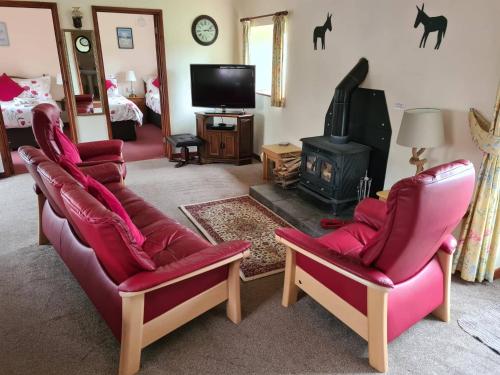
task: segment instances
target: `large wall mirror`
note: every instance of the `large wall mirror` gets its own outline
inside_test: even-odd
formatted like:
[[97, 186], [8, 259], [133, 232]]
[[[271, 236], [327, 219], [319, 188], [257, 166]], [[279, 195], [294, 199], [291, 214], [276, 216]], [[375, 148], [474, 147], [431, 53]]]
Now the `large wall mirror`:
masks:
[[[101, 85], [105, 87], [103, 101], [107, 119], [109, 137], [125, 141], [124, 154], [126, 160], [141, 160], [169, 155], [170, 151], [163, 140], [170, 133], [167, 78], [165, 56], [165, 45], [163, 31], [162, 10], [151, 9], [91, 6], [92, 10], [99, 62], [102, 68], [100, 72]], [[135, 150], [129, 155], [128, 150]]]
[[107, 139], [108, 135], [106, 125], [102, 97], [102, 88], [100, 84], [98, 63], [94, 33], [92, 30], [64, 30], [63, 35], [65, 50], [67, 58], [70, 77], [71, 90], [72, 94], [70, 98], [66, 98], [66, 105], [68, 100], [72, 100], [76, 113], [77, 133], [80, 141], [89, 141]]

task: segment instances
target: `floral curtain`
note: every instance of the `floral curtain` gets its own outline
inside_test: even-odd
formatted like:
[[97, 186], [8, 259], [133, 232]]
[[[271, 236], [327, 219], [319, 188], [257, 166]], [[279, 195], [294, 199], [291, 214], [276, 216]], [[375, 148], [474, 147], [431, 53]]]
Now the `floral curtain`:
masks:
[[469, 116], [472, 138], [484, 154], [469, 214], [461, 234], [458, 248], [454, 258], [453, 271], [461, 270], [461, 278], [467, 281], [493, 281], [497, 259], [500, 255], [500, 145], [500, 85], [498, 90], [493, 121], [490, 125], [485, 118], [476, 110], [471, 109]]
[[286, 23], [286, 15], [275, 15], [273, 18], [273, 50], [272, 73], [271, 102], [271, 106], [278, 107], [283, 107], [285, 99], [284, 94], [284, 79], [283, 81], [284, 67], [285, 31]]
[[251, 25], [251, 21], [249, 20], [245, 20], [247, 21], [242, 21], [243, 31], [243, 54], [242, 58], [243, 64], [248, 64], [249, 62], [249, 34]]

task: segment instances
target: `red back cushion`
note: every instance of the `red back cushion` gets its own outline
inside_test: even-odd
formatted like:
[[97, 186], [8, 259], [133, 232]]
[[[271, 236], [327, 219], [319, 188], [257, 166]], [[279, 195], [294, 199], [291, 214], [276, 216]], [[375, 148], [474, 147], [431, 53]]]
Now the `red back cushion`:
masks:
[[82, 162], [78, 150], [76, 146], [63, 132], [59, 127], [54, 127], [54, 138], [57, 145], [63, 156], [73, 163], [77, 164]]
[[73, 187], [66, 185], [62, 187], [61, 196], [69, 216], [85, 237], [111, 279], [118, 284], [139, 272], [156, 270], [156, 266], [146, 253], [132, 240], [130, 233], [123, 220], [108, 209], [89, 193], [77, 185]]
[[459, 160], [432, 168], [415, 176], [404, 179], [395, 184], [391, 189], [387, 203], [387, 217], [382, 227], [367, 245], [361, 254], [362, 262], [366, 265], [373, 265], [384, 272], [395, 284], [405, 281], [421, 270], [433, 257], [447, 236], [453, 231], [465, 214], [473, 192], [475, 176], [473, 166], [469, 161]]
[[3, 73], [0, 77], [0, 101], [10, 101], [24, 92], [24, 89], [18, 84], [10, 78], [7, 74]]
[[160, 87], [160, 83], [158, 79], [158, 77], [156, 77], [155, 80], [152, 81], [152, 83], [155, 87], [159, 88]]
[[125, 223], [138, 246], [142, 246], [145, 240], [145, 238], [132, 221], [126, 211], [118, 200], [107, 188], [92, 177], [85, 174], [73, 163], [67, 158], [64, 155], [59, 162], [60, 166], [85, 188], [91, 195], [99, 201], [107, 208], [118, 215]]
[[119, 201], [106, 187], [90, 176], [87, 176], [87, 188], [88, 192], [104, 205], [107, 208], [118, 215], [125, 223], [133, 237], [138, 246], [142, 246], [145, 240], [145, 238], [139, 230], [132, 221], [130, 217]]

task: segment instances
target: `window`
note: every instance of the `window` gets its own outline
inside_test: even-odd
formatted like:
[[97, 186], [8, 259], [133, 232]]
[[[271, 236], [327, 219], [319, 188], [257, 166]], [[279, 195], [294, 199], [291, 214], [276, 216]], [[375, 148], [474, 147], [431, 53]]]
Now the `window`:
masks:
[[272, 79], [272, 62], [273, 40], [273, 24], [268, 24], [264, 25], [257, 25], [250, 28], [248, 42], [249, 50], [249, 65], [256, 65], [256, 92], [260, 94], [271, 95]]

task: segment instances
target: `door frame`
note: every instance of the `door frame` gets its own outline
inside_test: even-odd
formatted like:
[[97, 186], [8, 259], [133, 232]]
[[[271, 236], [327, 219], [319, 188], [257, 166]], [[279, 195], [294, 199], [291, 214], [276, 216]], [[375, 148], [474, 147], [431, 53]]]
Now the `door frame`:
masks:
[[[166, 64], [166, 57], [164, 33], [163, 22], [163, 13], [161, 9], [103, 6], [91, 6], [96, 43], [97, 54], [101, 68], [99, 73], [101, 82], [104, 92], [102, 100], [106, 116], [109, 139], [112, 139], [111, 121], [107, 93], [105, 90], [105, 83], [106, 79], [105, 72], [97, 13], [122, 13], [133, 14], [152, 15], [154, 19], [156, 56], [157, 60], [157, 71], [160, 84], [159, 90], [160, 92], [162, 135], [165, 141], [167, 136], [171, 135], [170, 118], [167, 75]], [[172, 149], [168, 143], [164, 141], [164, 155], [171, 160], [172, 157]]]
[[[49, 9], [51, 12], [58, 56], [59, 65], [63, 81], [63, 88], [66, 99], [72, 95], [69, 83], [69, 72], [67, 68], [66, 54], [63, 48], [62, 39], [62, 35], [57, 4], [58, 3], [52, 2], [22, 1], [4, 0], [0, 0], [0, 7], [27, 8]], [[5, 172], [1, 176], [7, 177], [14, 174], [11, 152], [8, 146], [8, 140], [6, 130], [3, 123], [3, 118], [0, 124], [0, 150]], [[76, 144], [78, 141], [75, 125], [74, 108], [72, 103], [67, 104], [66, 108], [68, 116], [70, 136]]]

